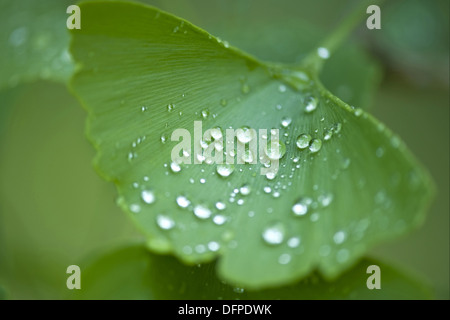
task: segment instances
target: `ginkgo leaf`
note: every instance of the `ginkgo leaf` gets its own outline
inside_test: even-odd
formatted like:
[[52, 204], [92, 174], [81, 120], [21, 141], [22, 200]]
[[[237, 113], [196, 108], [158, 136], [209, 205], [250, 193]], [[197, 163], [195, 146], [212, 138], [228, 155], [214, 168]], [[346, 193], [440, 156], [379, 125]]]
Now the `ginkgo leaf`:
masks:
[[[205, 299], [214, 300], [221, 299], [225, 300], [248, 299], [282, 300], [315, 299], [327, 300], [336, 299], [368, 300], [393, 299], [432, 299], [431, 290], [424, 284], [410, 276], [403, 270], [399, 270], [379, 261], [369, 258], [364, 258], [335, 281], [329, 282], [319, 275], [315, 273], [296, 283], [276, 288], [257, 291], [252, 291], [230, 285], [216, 276], [214, 263], [205, 264], [197, 266], [185, 266], [171, 256], [152, 254], [147, 251], [143, 245], [132, 244], [98, 255], [93, 259], [86, 261], [79, 266], [83, 271], [83, 290], [73, 290], [68, 298], [75, 299], [164, 299], [190, 300]], [[377, 281], [381, 289], [369, 289], [367, 285], [368, 279], [370, 284]], [[376, 266], [379, 273], [378, 280], [373, 279], [374, 272], [368, 266]]]
[[[82, 3], [83, 28], [73, 31], [72, 53], [80, 68], [72, 80], [73, 89], [89, 112], [88, 134], [98, 151], [95, 163], [102, 176], [116, 184], [120, 195], [118, 202], [147, 236], [150, 250], [172, 253], [186, 263], [198, 264], [218, 258], [218, 274], [228, 282], [250, 288], [259, 288], [287, 283], [306, 275], [317, 267], [325, 277], [334, 277], [350, 266], [373, 245], [403, 233], [422, 222], [431, 192], [431, 183], [427, 174], [408, 151], [400, 139], [366, 112], [349, 106], [330, 93], [320, 84], [315, 67], [330, 56], [327, 48], [317, 48], [302, 65], [291, 66], [261, 62], [183, 20], [148, 6], [118, 2]], [[201, 122], [202, 130], [211, 129], [212, 142], [193, 131]], [[226, 139], [229, 128], [242, 128], [237, 138]], [[250, 146], [255, 142], [260, 148], [238, 152], [245, 142]], [[218, 157], [208, 163], [202, 148]], [[279, 145], [266, 142], [274, 140], [279, 132]], [[217, 164], [221, 155], [225, 164]], [[191, 135], [184, 140], [179, 134]]]

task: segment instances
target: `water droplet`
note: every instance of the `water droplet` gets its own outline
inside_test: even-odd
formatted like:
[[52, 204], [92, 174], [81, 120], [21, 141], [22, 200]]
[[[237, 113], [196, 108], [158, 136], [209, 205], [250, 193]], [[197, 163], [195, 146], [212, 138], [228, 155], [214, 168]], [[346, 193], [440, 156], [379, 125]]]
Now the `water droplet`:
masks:
[[265, 186], [263, 190], [264, 190], [265, 193], [271, 193], [272, 189], [268, 186]]
[[362, 115], [363, 111], [362, 109], [358, 108], [354, 110], [355, 117], [356, 116], [358, 117]]
[[281, 120], [281, 125], [285, 128], [287, 128], [290, 124], [292, 121], [292, 119], [288, 117], [283, 117]]
[[267, 175], [265, 175], [268, 180], [272, 180], [276, 177], [276, 173], [272, 171], [270, 171], [265, 174]]
[[215, 140], [219, 140], [222, 139], [223, 136], [222, 131], [220, 127], [215, 127], [211, 129], [210, 134], [211, 132], [211, 137], [215, 139]]
[[164, 134], [162, 134], [160, 138], [161, 142], [164, 143], [167, 141], [167, 136]]
[[206, 219], [210, 217], [211, 215], [211, 210], [205, 206], [203, 205], [196, 205], [194, 208], [194, 213], [198, 218], [202, 219]]
[[327, 193], [320, 195], [318, 199], [320, 203], [323, 207], [327, 207], [331, 203], [333, 199], [333, 195], [330, 193]]
[[316, 110], [318, 101], [317, 100], [317, 99], [313, 97], [309, 97], [306, 102], [305, 111], [305, 112], [310, 113]]
[[178, 163], [174, 162], [173, 161], [170, 165], [170, 167], [172, 171], [172, 172], [176, 173], [181, 171], [181, 167]]
[[227, 220], [227, 218], [225, 216], [221, 215], [215, 215], [213, 218], [213, 222], [217, 225], [223, 225]]
[[174, 110], [175, 106], [174, 104], [168, 104], [167, 107], [167, 111], [172, 112]]
[[226, 106], [228, 102], [227, 101], [226, 99], [222, 99], [221, 98], [220, 103], [222, 106]]
[[339, 263], [343, 263], [348, 260], [349, 256], [349, 252], [348, 249], [341, 249], [337, 252], [336, 257], [336, 259]]
[[288, 264], [291, 260], [291, 256], [289, 254], [285, 253], [281, 255], [280, 256], [278, 260], [279, 263], [285, 265], [283, 264]]
[[281, 94], [282, 93], [286, 92], [286, 86], [282, 84], [280, 84], [278, 88], [278, 90]]
[[175, 225], [175, 221], [169, 217], [164, 215], [161, 215], [161, 214], [156, 217], [156, 221], [158, 225], [161, 229], [168, 230], [172, 229]]
[[273, 245], [277, 245], [282, 243], [284, 239], [285, 231], [284, 227], [281, 223], [277, 223], [267, 228], [263, 231], [262, 236], [264, 240], [267, 244]]
[[346, 233], [343, 231], [339, 231], [334, 234], [333, 239], [336, 244], [340, 244], [344, 242], [346, 237]]
[[207, 244], [209, 245], [207, 245], [209, 250], [215, 252], [219, 250], [220, 248], [220, 244], [214, 241], [212, 241]]
[[227, 177], [233, 173], [234, 169], [234, 165], [230, 164], [219, 164], [218, 166], [217, 164], [216, 170], [219, 175], [223, 177]]
[[242, 93], [246, 94], [250, 92], [250, 86], [248, 84], [244, 83], [241, 88]]
[[283, 157], [286, 151], [286, 147], [284, 143], [281, 141], [269, 141], [267, 147], [265, 148], [266, 154], [271, 160], [277, 160]]
[[245, 185], [241, 186], [239, 190], [242, 195], [249, 195], [251, 191], [251, 187], [247, 184], [243, 184]]
[[310, 144], [309, 149], [312, 153], [316, 153], [317, 152], [321, 149], [322, 145], [322, 141], [319, 139], [313, 139]]
[[238, 141], [244, 144], [249, 142], [255, 138], [256, 136], [256, 132], [255, 130], [250, 128], [247, 126], [243, 126], [243, 127], [236, 130], [236, 136]]
[[298, 237], [290, 237], [292, 238], [288, 239], [287, 244], [290, 248], [295, 248], [299, 246], [300, 242], [300, 238]]
[[215, 207], [219, 210], [222, 210], [226, 209], [226, 204], [223, 202], [219, 201], [215, 203]]
[[191, 202], [184, 196], [178, 196], [176, 199], [177, 204], [182, 208], [187, 208], [190, 204]]
[[155, 202], [155, 196], [153, 191], [149, 190], [143, 190], [141, 193], [141, 197], [144, 202], [148, 204], [151, 204]]
[[201, 114], [203, 119], [207, 119], [210, 113], [209, 114], [209, 110], [205, 109], [201, 111]]
[[308, 147], [312, 139], [312, 137], [308, 134], [300, 134], [297, 139], [296, 144], [299, 149], [303, 149]]
[[136, 204], [131, 204], [129, 207], [130, 211], [134, 213], [138, 213], [142, 210], [141, 209], [140, 205]]
[[317, 50], [317, 53], [320, 58], [324, 59], [328, 59], [330, 56], [329, 50], [327, 48], [323, 47], [319, 47]]
[[245, 163], [252, 163], [254, 160], [253, 154], [250, 149], [246, 149], [244, 152], [244, 154], [242, 156], [242, 161]]
[[341, 131], [342, 128], [342, 124], [340, 123], [335, 123], [332, 128], [332, 129], [336, 135], [337, 134]]
[[312, 202], [313, 201], [309, 198], [300, 198], [300, 199], [296, 201], [292, 208], [292, 212], [297, 216], [302, 216], [306, 214], [308, 212], [309, 206]]
[[327, 130], [326, 130], [324, 137], [325, 142], [326, 141], [330, 140], [333, 134], [333, 130], [331, 129]]

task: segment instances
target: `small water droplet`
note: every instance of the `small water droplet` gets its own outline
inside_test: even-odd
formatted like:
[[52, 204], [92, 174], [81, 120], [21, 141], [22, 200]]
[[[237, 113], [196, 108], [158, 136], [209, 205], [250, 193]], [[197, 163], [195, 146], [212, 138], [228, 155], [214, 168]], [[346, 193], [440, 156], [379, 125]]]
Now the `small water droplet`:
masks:
[[181, 166], [176, 162], [172, 162], [170, 165], [170, 167], [172, 171], [172, 172], [177, 173], [181, 171]]
[[268, 186], [265, 186], [263, 189], [265, 193], [271, 193], [272, 189]]
[[153, 191], [151, 190], [143, 190], [141, 193], [141, 197], [144, 202], [148, 204], [151, 204], [155, 202], [155, 196]]
[[207, 119], [208, 118], [210, 113], [209, 114], [209, 110], [205, 109], [201, 111], [201, 114], [203, 119]]
[[160, 138], [161, 142], [164, 143], [167, 141], [167, 136], [164, 134], [162, 134]]
[[215, 207], [219, 210], [222, 210], [226, 209], [226, 204], [223, 202], [219, 201], [215, 203]]
[[382, 147], [378, 147], [380, 148], [377, 148], [376, 152], [376, 156], [379, 158], [383, 157], [384, 153], [384, 149]]
[[236, 130], [236, 136], [238, 141], [244, 144], [249, 142], [255, 138], [256, 136], [256, 132], [255, 130], [248, 127], [248, 126], [244, 126]]
[[227, 221], [227, 217], [226, 217], [222, 215], [215, 215], [213, 218], [213, 222], [217, 225], [222, 225]]
[[179, 207], [183, 208], [187, 208], [190, 204], [191, 202], [184, 196], [178, 196], [176, 199], [176, 201], [179, 206]]
[[302, 216], [306, 214], [308, 212], [309, 206], [312, 202], [313, 201], [309, 198], [301, 198], [296, 201], [296, 202], [292, 207], [292, 212], [297, 216]]
[[312, 137], [308, 134], [300, 134], [297, 139], [296, 144], [299, 149], [304, 149], [308, 147], [312, 139]]
[[287, 128], [290, 124], [292, 121], [292, 119], [288, 117], [283, 117], [281, 120], [281, 125], [285, 128]]
[[194, 208], [194, 213], [198, 218], [202, 219], [206, 219], [210, 217], [211, 215], [211, 210], [205, 206], [203, 205], [196, 205]]
[[167, 106], [167, 110], [168, 112], [172, 112], [174, 110], [175, 106], [174, 104], [168, 104]]
[[327, 141], [331, 139], [333, 135], [333, 131], [332, 129], [328, 129], [328, 131], [327, 129], [324, 136], [324, 140]]
[[356, 116], [358, 117], [362, 115], [363, 111], [362, 109], [358, 108], [354, 110], [355, 117]]
[[141, 209], [140, 205], [136, 204], [131, 204], [129, 207], [130, 211], [134, 213], [138, 213], [142, 210]]
[[250, 92], [250, 86], [248, 84], [244, 83], [241, 88], [242, 93], [246, 94]]
[[207, 244], [209, 245], [207, 245], [209, 250], [215, 252], [219, 250], [220, 248], [220, 244], [218, 242], [212, 241]]
[[278, 88], [278, 90], [281, 94], [282, 93], [286, 92], [286, 86], [282, 84], [280, 84]]
[[245, 185], [241, 186], [239, 190], [242, 195], [249, 195], [251, 191], [251, 187], [247, 184], [243, 184]]
[[323, 47], [319, 47], [317, 50], [317, 53], [320, 58], [324, 59], [328, 59], [330, 56], [329, 50], [327, 48]]
[[287, 244], [290, 248], [295, 248], [299, 246], [300, 242], [300, 238], [298, 237], [290, 237], [292, 238], [288, 239]]
[[211, 129], [210, 134], [211, 132], [211, 137], [216, 140], [219, 140], [223, 138], [222, 129], [219, 127], [215, 127]]
[[175, 221], [169, 217], [164, 215], [161, 215], [161, 214], [156, 217], [156, 221], [158, 225], [161, 229], [168, 230], [172, 229], [175, 225]]
[[227, 101], [226, 99], [222, 99], [221, 98], [220, 103], [222, 106], [226, 106], [228, 102]]
[[284, 227], [281, 223], [277, 223], [268, 227], [263, 231], [262, 236], [264, 240], [267, 244], [273, 245], [277, 245], [282, 243], [284, 239], [285, 231]]
[[313, 139], [310, 144], [309, 149], [312, 153], [316, 153], [317, 152], [321, 149], [322, 145], [322, 141], [319, 139]]
[[316, 110], [318, 101], [317, 100], [317, 99], [313, 97], [309, 97], [306, 101], [305, 112], [310, 113]]
[[340, 244], [344, 242], [346, 237], [346, 233], [343, 231], [339, 231], [334, 234], [333, 239], [336, 244]]
[[291, 260], [291, 255], [290, 255], [286, 253], [285, 253], [281, 255], [280, 256], [278, 260], [279, 263], [285, 265], [283, 264], [288, 264]]

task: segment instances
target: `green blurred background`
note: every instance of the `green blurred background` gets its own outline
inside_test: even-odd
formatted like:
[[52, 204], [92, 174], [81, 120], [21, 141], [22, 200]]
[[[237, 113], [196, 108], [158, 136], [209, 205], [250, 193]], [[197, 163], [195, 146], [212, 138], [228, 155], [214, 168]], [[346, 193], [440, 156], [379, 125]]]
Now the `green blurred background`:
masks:
[[[0, 299], [4, 290], [8, 299], [60, 299], [67, 296], [66, 279], [66, 266], [77, 264], [99, 250], [142, 238], [131, 222], [115, 204], [116, 192], [113, 185], [100, 179], [90, 164], [96, 152], [84, 136], [85, 112], [65, 86], [73, 67], [66, 50], [69, 39], [65, 24], [67, 18], [66, 9], [70, 1], [8, 1], [0, 4], [0, 219]], [[401, 238], [374, 248], [369, 254], [411, 271], [431, 285], [438, 299], [449, 299], [449, 4], [448, 0], [438, 1], [412, 0], [408, 1], [387, 1], [380, 5], [382, 14], [382, 29], [369, 31], [363, 23], [338, 55], [349, 65], [345, 72], [358, 74], [363, 71], [353, 67], [352, 50], [357, 50], [369, 68], [365, 72], [373, 79], [363, 88], [340, 85], [336, 62], [339, 57], [331, 57], [321, 79], [331, 90], [346, 101], [359, 102], [401, 137], [433, 176], [437, 189], [437, 194], [424, 224], [420, 229]], [[144, 1], [184, 18], [262, 59], [287, 62], [297, 61], [316, 45], [351, 9], [357, 1]]]

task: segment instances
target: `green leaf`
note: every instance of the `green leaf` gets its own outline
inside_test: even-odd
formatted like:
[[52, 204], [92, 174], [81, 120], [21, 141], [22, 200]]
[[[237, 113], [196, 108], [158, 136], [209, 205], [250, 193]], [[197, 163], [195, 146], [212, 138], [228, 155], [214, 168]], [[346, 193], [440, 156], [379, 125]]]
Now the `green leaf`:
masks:
[[[195, 266], [185, 266], [171, 256], [151, 254], [141, 245], [136, 244], [122, 247], [111, 251], [81, 265], [83, 277], [81, 290], [75, 290], [69, 298], [76, 299], [170, 299], [185, 300], [208, 299], [212, 300], [221, 299], [227, 300], [242, 299], [281, 299], [285, 300], [308, 299], [371, 299], [428, 299], [432, 298], [429, 288], [425, 285], [404, 273], [376, 260], [365, 258], [346, 272], [337, 280], [330, 282], [322, 278], [319, 274], [315, 273], [297, 283], [286, 286], [258, 291], [251, 291], [229, 285], [215, 276], [215, 264], [211, 263]], [[367, 268], [372, 265], [380, 266], [380, 279], [381, 289], [368, 289], [366, 284], [368, 278], [372, 273], [367, 274]]]
[[0, 45], [2, 49], [0, 56], [0, 88], [7, 86], [13, 87], [21, 82], [27, 82], [39, 79], [47, 79], [62, 82], [66, 82], [72, 74], [73, 68], [73, 63], [68, 52], [69, 36], [66, 26], [66, 20], [69, 16], [66, 12], [66, 8], [74, 2], [70, 1], [42, 1], [26, 0], [22, 1], [6, 0], [0, 3]]
[[[326, 90], [320, 83], [316, 72], [308, 67], [264, 63], [217, 39], [186, 21], [145, 5], [115, 2], [82, 3], [83, 29], [73, 31], [72, 54], [81, 67], [72, 80], [72, 87], [89, 112], [88, 135], [98, 150], [95, 164], [103, 176], [116, 184], [120, 195], [119, 204], [148, 237], [148, 245], [153, 251], [170, 252], [186, 263], [195, 264], [210, 261], [218, 257], [218, 272], [225, 281], [249, 288], [260, 288], [292, 282], [318, 268], [327, 279], [334, 277], [353, 264], [373, 245], [404, 233], [422, 222], [431, 194], [431, 183], [427, 174], [416, 161], [399, 138], [363, 110], [350, 107]], [[172, 131], [179, 128], [187, 129], [193, 138], [194, 121], [202, 120], [203, 130], [220, 126], [224, 137], [226, 128], [279, 129], [282, 143], [286, 150], [280, 161], [280, 168], [274, 178], [261, 175], [262, 164], [235, 164], [233, 172], [225, 177], [220, 166], [204, 164], [171, 165], [171, 151], [179, 142], [171, 140]], [[297, 147], [297, 138], [304, 134], [312, 136], [305, 149]], [[318, 64], [322, 51], [314, 51], [307, 62]], [[263, 152], [253, 158], [267, 161], [267, 155]], [[187, 150], [193, 162], [193, 150]], [[219, 202], [227, 206], [223, 211]]]

